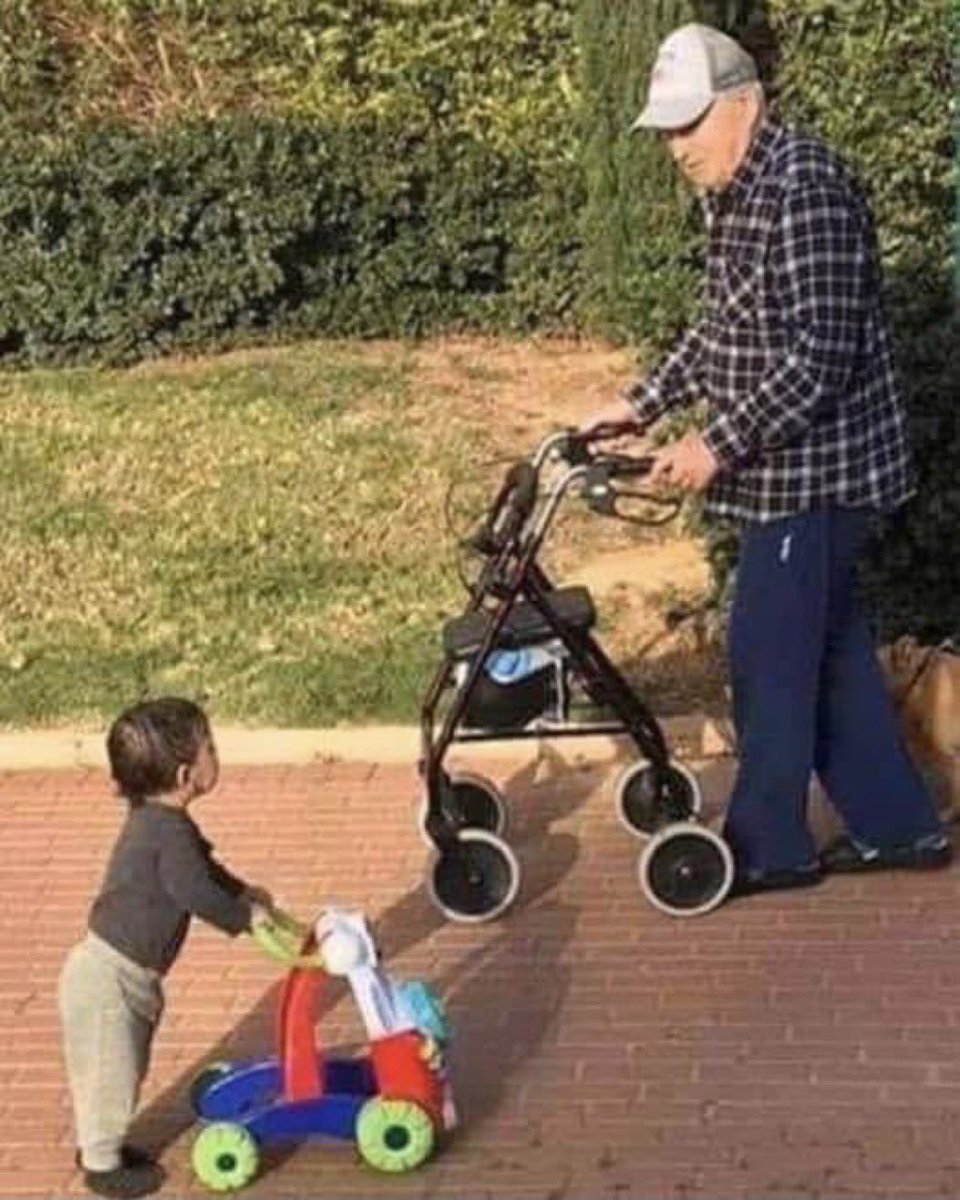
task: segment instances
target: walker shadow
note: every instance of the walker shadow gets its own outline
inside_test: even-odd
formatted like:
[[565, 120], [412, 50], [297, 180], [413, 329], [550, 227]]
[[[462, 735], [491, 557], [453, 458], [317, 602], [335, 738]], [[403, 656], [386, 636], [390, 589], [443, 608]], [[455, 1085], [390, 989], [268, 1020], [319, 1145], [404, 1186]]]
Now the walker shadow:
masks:
[[502, 785], [502, 790], [510, 803], [510, 815], [506, 835], [512, 843], [524, 846], [547, 834], [551, 825], [572, 815], [582, 806], [601, 783], [604, 767], [591, 764], [584, 764], [567, 758], [551, 743], [544, 741], [538, 744], [536, 757], [513, 773]]
[[[448, 1143], [441, 1143], [433, 1161], [441, 1159], [447, 1144], [462, 1146], [497, 1109], [513, 1078], [536, 1052], [558, 1017], [570, 982], [571, 966], [562, 958], [574, 932], [576, 912], [569, 906], [551, 902], [532, 908], [528, 906], [506, 926], [492, 943], [476, 948], [432, 980], [444, 996], [454, 1031], [449, 1061], [458, 1112], [458, 1127]], [[268, 1148], [259, 1177], [264, 1178], [300, 1154], [319, 1152], [302, 1143]]]
[[494, 1114], [511, 1077], [534, 1055], [558, 1017], [571, 979], [571, 967], [563, 956], [575, 932], [576, 910], [568, 904], [553, 901], [525, 909], [491, 944], [478, 948], [439, 979], [450, 1008], [456, 1038], [452, 1053], [452, 1069], [465, 1136]]

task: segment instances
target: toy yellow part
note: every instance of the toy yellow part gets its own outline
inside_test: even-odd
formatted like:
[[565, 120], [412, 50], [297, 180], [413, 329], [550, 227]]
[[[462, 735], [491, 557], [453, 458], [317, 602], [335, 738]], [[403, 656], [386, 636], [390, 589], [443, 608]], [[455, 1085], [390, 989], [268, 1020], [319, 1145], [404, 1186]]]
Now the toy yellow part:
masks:
[[442, 1069], [444, 1060], [442, 1049], [436, 1040], [428, 1035], [424, 1035], [419, 1051], [420, 1056], [431, 1070], [438, 1072]]
[[272, 910], [268, 913], [255, 914], [251, 928], [251, 935], [259, 947], [267, 954], [288, 968], [299, 967], [311, 969], [323, 969], [323, 963], [318, 953], [303, 954], [302, 950], [310, 932], [309, 928], [290, 915], [279, 910]]

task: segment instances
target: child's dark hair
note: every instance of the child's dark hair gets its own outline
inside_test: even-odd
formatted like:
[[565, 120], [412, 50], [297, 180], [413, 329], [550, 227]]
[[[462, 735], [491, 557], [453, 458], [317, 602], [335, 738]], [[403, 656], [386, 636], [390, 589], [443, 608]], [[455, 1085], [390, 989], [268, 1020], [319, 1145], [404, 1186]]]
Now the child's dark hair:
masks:
[[172, 791], [176, 786], [179, 767], [194, 764], [202, 744], [211, 737], [208, 719], [202, 709], [191, 701], [173, 697], [165, 697], [139, 703], [124, 711], [111, 726], [107, 738], [107, 751], [112, 775], [119, 791], [133, 806], [142, 803], [146, 798]]

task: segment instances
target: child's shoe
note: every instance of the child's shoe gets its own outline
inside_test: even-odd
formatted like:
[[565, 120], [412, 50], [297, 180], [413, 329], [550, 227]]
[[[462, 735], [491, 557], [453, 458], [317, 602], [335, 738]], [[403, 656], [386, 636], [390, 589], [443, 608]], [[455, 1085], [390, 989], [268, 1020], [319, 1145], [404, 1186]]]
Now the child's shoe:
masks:
[[84, 1181], [87, 1188], [95, 1194], [114, 1200], [132, 1200], [158, 1191], [164, 1180], [164, 1172], [158, 1164], [153, 1162], [147, 1162], [137, 1166], [131, 1166], [124, 1163], [111, 1170], [103, 1171], [84, 1170]]

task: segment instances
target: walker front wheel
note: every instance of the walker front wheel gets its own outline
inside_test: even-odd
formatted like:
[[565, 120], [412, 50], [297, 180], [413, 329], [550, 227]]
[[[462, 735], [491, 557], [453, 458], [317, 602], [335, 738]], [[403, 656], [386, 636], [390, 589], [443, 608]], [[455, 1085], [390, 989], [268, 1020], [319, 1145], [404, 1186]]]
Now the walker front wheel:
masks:
[[668, 915], [681, 917], [703, 915], [718, 907], [726, 897], [734, 880], [734, 862], [732, 853], [724, 840], [713, 831], [695, 822], [679, 822], [661, 830], [645, 846], [638, 863], [638, 872], [641, 889], [652, 905]]
[[495, 835], [483, 830], [466, 828], [460, 831], [457, 840], [435, 855], [428, 869], [427, 884], [431, 899], [449, 920], [462, 923], [481, 923], [493, 920], [504, 912], [513, 902], [519, 890], [520, 868], [516, 857], [508, 844]]

